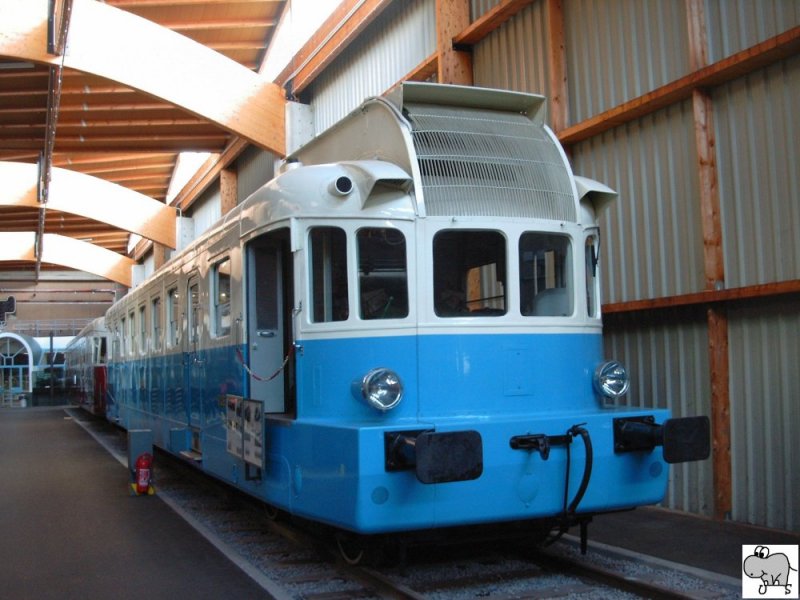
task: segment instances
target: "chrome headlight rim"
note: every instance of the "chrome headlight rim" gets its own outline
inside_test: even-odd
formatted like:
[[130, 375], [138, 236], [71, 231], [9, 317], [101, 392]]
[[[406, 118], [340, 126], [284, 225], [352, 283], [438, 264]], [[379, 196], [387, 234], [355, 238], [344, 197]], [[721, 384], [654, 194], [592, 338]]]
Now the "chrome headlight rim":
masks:
[[598, 365], [595, 371], [593, 379], [593, 385], [596, 393], [605, 398], [613, 400], [621, 398], [628, 392], [630, 384], [629, 376], [624, 366], [621, 362], [614, 360], [609, 360]]
[[398, 374], [391, 369], [384, 367], [377, 367], [367, 372], [360, 381], [360, 398], [369, 406], [383, 413], [390, 411], [400, 404], [404, 395], [404, 389], [402, 381]]

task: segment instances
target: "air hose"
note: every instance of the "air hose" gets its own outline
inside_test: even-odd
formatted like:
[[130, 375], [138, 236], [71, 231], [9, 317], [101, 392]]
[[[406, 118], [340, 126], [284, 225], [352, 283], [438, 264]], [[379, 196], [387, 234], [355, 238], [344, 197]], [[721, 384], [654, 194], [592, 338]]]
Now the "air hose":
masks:
[[569, 446], [567, 448], [567, 480], [565, 486], [565, 517], [569, 515], [575, 514], [578, 506], [586, 492], [591, 476], [593, 464], [593, 450], [590, 436], [588, 431], [581, 425], [575, 425], [568, 430], [568, 434], [573, 438], [580, 434], [583, 441], [585, 449], [585, 463], [583, 475], [579, 488], [568, 508], [566, 505], [566, 500], [568, 495], [569, 479], [569, 463], [570, 459]]
[[579, 435], [584, 443], [585, 451], [585, 464], [582, 479], [579, 487], [571, 502], [568, 503], [569, 493], [569, 484], [571, 468], [571, 455], [570, 450], [571, 444], [567, 444], [566, 449], [566, 470], [562, 521], [558, 533], [547, 541], [545, 545], [550, 545], [562, 537], [567, 531], [569, 527], [569, 517], [575, 514], [579, 505], [585, 494], [590, 480], [593, 466], [593, 450], [590, 435], [587, 429], [582, 426], [585, 424], [575, 424], [567, 432], [571, 439]]

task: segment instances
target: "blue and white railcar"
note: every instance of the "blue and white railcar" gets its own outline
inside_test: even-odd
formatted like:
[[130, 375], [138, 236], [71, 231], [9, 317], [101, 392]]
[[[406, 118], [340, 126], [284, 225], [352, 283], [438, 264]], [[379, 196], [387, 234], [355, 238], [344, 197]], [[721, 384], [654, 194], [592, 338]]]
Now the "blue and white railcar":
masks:
[[354, 532], [376, 533], [523, 520], [578, 521], [596, 513], [655, 503], [664, 497], [669, 462], [701, 458], [708, 452], [707, 419], [670, 420], [668, 411], [616, 407], [615, 399], [628, 389], [623, 367], [603, 359], [598, 268], [600, 238], [596, 215], [616, 194], [602, 184], [574, 176], [560, 144], [543, 121], [544, 99], [530, 94], [426, 84], [404, 84], [388, 97], [371, 99], [337, 125], [288, 158], [280, 174], [232, 211], [214, 228], [108, 311], [107, 322], [114, 343], [109, 374], [110, 408], [126, 428], [152, 428], [157, 445], [195, 460], [202, 469], [287, 512]]

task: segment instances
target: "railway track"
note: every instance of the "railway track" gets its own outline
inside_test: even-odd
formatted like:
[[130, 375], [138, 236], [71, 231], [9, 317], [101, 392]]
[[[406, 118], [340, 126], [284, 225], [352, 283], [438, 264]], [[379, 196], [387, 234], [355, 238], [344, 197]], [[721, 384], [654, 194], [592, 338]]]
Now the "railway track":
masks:
[[[360, 598], [440, 599], [489, 598], [494, 600], [560, 598], [643, 598], [669, 599], [738, 597], [738, 591], [717, 584], [680, 577], [666, 577], [662, 569], [631, 571], [630, 566], [609, 561], [604, 565], [582, 558], [577, 549], [561, 543], [547, 550], [489, 543], [441, 547], [412, 547], [392, 566], [370, 567], [348, 564], [332, 536], [321, 536], [296, 526], [290, 521], [276, 520], [262, 504], [206, 476], [181, 460], [160, 453], [155, 462], [155, 484], [158, 497], [169, 505], [265, 589], [265, 597], [280, 600], [340, 600]], [[126, 436], [123, 432], [72, 408], [68, 413], [122, 462], [126, 463]]]

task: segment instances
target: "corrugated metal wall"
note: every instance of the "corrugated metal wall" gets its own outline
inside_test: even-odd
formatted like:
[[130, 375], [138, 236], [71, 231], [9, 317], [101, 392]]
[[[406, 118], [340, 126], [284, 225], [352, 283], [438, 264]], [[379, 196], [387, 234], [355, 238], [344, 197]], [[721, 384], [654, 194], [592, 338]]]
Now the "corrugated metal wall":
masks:
[[476, 20], [482, 16], [492, 8], [499, 4], [501, 0], [471, 0], [470, 5], [470, 12], [472, 21]]
[[703, 248], [691, 102], [684, 102], [662, 110], [576, 145], [571, 149], [574, 172], [604, 182], [619, 193], [619, 198], [601, 219], [603, 228], [604, 302], [621, 302], [696, 292], [704, 288]]
[[209, 187], [192, 206], [190, 215], [193, 219], [194, 235], [195, 239], [201, 235], [220, 219], [221, 215], [221, 197], [219, 180]]
[[733, 495], [733, 519], [767, 526], [796, 531], [800, 530], [800, 447], [796, 440], [800, 424], [800, 378], [797, 373], [800, 362], [800, 313], [796, 299], [755, 302], [729, 310], [729, 344], [730, 350]]
[[689, 70], [687, 22], [683, 1], [599, 0], [565, 0], [563, 4], [569, 97], [570, 119], [572, 123], [579, 122], [670, 82], [686, 74]]
[[800, 57], [795, 57], [734, 81], [715, 90], [714, 98], [720, 197], [727, 287], [735, 287], [796, 279], [800, 279], [800, 241], [798, 233], [800, 222], [800, 194], [796, 180], [800, 170], [800, 117], [797, 113], [800, 100]]
[[522, 11], [504, 27], [492, 33], [473, 49], [473, 75], [475, 85], [492, 88], [499, 88], [540, 94], [549, 97], [548, 67], [546, 58], [549, 38], [545, 2], [535, 2]]
[[[604, 316], [606, 355], [622, 361], [631, 373], [632, 385], [624, 404], [638, 407], [669, 408], [676, 417], [710, 414], [710, 383], [705, 312], [700, 308], [665, 314], [617, 314]], [[713, 510], [713, 474], [711, 461], [683, 465], [673, 465], [670, 469], [670, 483], [664, 505], [677, 509], [710, 516]]]
[[309, 94], [314, 112], [316, 133], [322, 132], [358, 106], [366, 98], [382, 94], [430, 56], [436, 48], [435, 11], [433, 0], [411, 0], [392, 3], [326, 71], [315, 81]]
[[706, 0], [705, 5], [708, 27], [709, 61], [715, 62], [781, 33], [800, 23], [800, 3], [796, 0], [714, 0]]
[[236, 160], [237, 180], [237, 202], [240, 203], [264, 184], [274, 177], [275, 156], [273, 154], [251, 146], [244, 151]]

